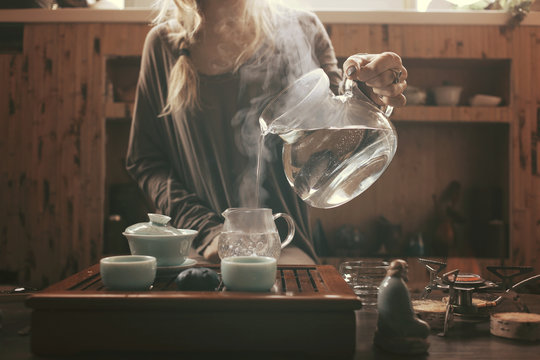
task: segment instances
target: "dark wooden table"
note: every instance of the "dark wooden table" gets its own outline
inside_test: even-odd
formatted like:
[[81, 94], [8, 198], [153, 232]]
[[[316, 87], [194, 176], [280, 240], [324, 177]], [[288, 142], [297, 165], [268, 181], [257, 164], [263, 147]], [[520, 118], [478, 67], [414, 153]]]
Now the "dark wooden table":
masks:
[[[357, 312], [357, 338], [355, 359], [367, 360], [372, 359], [447, 359], [473, 360], [492, 359], [516, 359], [525, 360], [540, 359], [540, 342], [530, 343], [495, 337], [489, 333], [489, 321], [477, 323], [455, 323], [453, 327], [444, 338], [433, 331], [429, 338], [430, 346], [428, 355], [422, 356], [404, 356], [396, 355], [383, 351], [372, 345], [373, 337], [377, 316], [376, 312], [364, 309]], [[536, 300], [540, 302], [540, 297]]]
[[[440, 337], [433, 333], [429, 339], [431, 345], [427, 356], [401, 356], [388, 353], [378, 349], [372, 345], [373, 333], [375, 327], [377, 315], [375, 311], [368, 309], [356, 310], [357, 327], [355, 359], [367, 360], [372, 359], [458, 359], [463, 360], [472, 359], [476, 360], [487, 359], [506, 359], [535, 360], [540, 358], [540, 343], [521, 342], [492, 336], [489, 332], [489, 326], [488, 322], [473, 324], [456, 324], [446, 337]], [[18, 360], [43, 359], [32, 354], [30, 350], [30, 309], [26, 307], [22, 297], [11, 296], [0, 297], [0, 309], [2, 313], [2, 328], [0, 332], [0, 360]], [[181, 355], [173, 354], [152, 354], [152, 356], [136, 354], [100, 354], [79, 355], [76, 359], [164, 359], [179, 359], [202, 358], [196, 354]], [[238, 358], [264, 359], [269, 357], [265, 357], [264, 348], [261, 354], [239, 354]], [[531, 301], [540, 304], [540, 296], [531, 297]]]

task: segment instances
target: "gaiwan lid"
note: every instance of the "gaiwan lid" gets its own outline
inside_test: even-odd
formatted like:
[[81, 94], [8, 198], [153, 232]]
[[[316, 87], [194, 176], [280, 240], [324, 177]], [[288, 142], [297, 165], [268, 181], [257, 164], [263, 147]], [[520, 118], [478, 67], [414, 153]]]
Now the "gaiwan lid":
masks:
[[171, 219], [170, 217], [165, 215], [152, 213], [147, 213], [150, 220], [149, 222], [138, 223], [130, 226], [125, 229], [125, 234], [148, 235], [162, 235], [171, 236], [184, 235], [186, 233], [179, 229], [177, 229], [167, 224]]

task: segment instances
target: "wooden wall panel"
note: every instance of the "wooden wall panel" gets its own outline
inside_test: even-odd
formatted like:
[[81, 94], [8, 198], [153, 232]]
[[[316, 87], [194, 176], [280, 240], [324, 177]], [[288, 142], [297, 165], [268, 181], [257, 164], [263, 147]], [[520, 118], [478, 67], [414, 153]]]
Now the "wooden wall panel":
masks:
[[20, 283], [40, 287], [63, 278], [97, 262], [102, 255], [105, 181], [105, 61], [110, 56], [140, 55], [145, 36], [150, 27], [144, 25], [104, 24], [68, 24], [33, 24], [25, 26], [23, 54], [0, 54], [0, 68], [8, 86], [2, 87], [0, 107], [1, 120], [0, 148], [5, 157], [1, 170], [0, 197], [3, 203], [0, 224], [0, 270], [18, 272]]
[[6, 86], [2, 88], [1, 111], [2, 130], [0, 143], [1, 153], [4, 158], [0, 165], [2, 172], [1, 196], [2, 202], [2, 228], [0, 244], [0, 263], [5, 263], [9, 267], [13, 268], [18, 263], [24, 262], [24, 253], [27, 247], [23, 230], [21, 223], [25, 223], [25, 212], [19, 207], [19, 202], [27, 198], [27, 193], [23, 187], [27, 181], [26, 175], [21, 172], [21, 156], [23, 152], [20, 142], [25, 130], [16, 116], [21, 113], [24, 108], [21, 104], [21, 89], [27, 89], [27, 77], [20, 76], [23, 72], [24, 57], [20, 55], [0, 55], [0, 61], [2, 65], [3, 77], [6, 81]]
[[[345, 224], [355, 226], [370, 239], [376, 239], [376, 221], [379, 216], [383, 216], [393, 224], [400, 225], [403, 234], [400, 240], [406, 241], [415, 234], [422, 233], [425, 247], [429, 247], [430, 229], [433, 224], [435, 213], [434, 196], [440, 197], [445, 188], [454, 180], [458, 180], [462, 188], [460, 198], [454, 209], [467, 221], [458, 227], [461, 232], [460, 242], [450, 251], [455, 256], [473, 256], [486, 239], [476, 238], [470, 233], [474, 230], [468, 225], [480, 217], [473, 210], [483, 210], [488, 214], [499, 210], [490, 203], [492, 192], [499, 189], [504, 192], [504, 199], [508, 194], [508, 152], [507, 145], [508, 124], [486, 124], [448, 123], [395, 122], [398, 138], [398, 147], [395, 157], [386, 172], [366, 191], [350, 202], [334, 209], [312, 209], [311, 214], [320, 220], [331, 243], [339, 227]], [[405, 256], [406, 249], [395, 248], [385, 250]], [[508, 224], [508, 210], [501, 210], [502, 219]], [[503, 209], [507, 209], [509, 205], [506, 199], [502, 205]]]
[[112, 55], [117, 56], [139, 56], [141, 55], [146, 35], [151, 28], [149, 25], [143, 24], [107, 24], [103, 26], [103, 35], [101, 38], [102, 54], [106, 56]]
[[422, 58], [465, 58], [480, 59], [484, 58], [499, 59], [512, 57], [513, 51], [512, 33], [504, 33], [498, 26], [455, 26], [443, 25], [437, 26], [415, 25], [357, 25], [329, 24], [330, 36], [339, 57], [346, 57], [355, 53], [376, 53], [386, 51], [394, 51], [403, 57]]
[[538, 199], [540, 198], [540, 175], [537, 168], [537, 160], [540, 153], [540, 149], [537, 145], [540, 132], [539, 110], [540, 106], [540, 29], [531, 27], [517, 28], [513, 35], [516, 51], [513, 70], [514, 74], [513, 93], [515, 104], [515, 119], [513, 126], [512, 187], [513, 195], [512, 212], [514, 216], [512, 249], [515, 260], [534, 265], [537, 270], [540, 266], [540, 208]]
[[531, 189], [530, 204], [533, 214], [531, 223], [529, 225], [529, 229], [531, 240], [529, 240], [533, 246], [531, 253], [534, 258], [536, 269], [540, 268], [540, 29], [532, 27], [529, 31], [531, 35], [531, 43], [533, 50], [531, 56], [530, 62], [532, 86], [534, 90], [534, 96], [532, 99], [532, 106], [536, 108], [536, 112], [532, 114], [531, 120], [532, 126], [531, 133], [531, 141], [534, 146], [531, 152], [533, 156], [532, 163], [534, 167], [531, 172]]

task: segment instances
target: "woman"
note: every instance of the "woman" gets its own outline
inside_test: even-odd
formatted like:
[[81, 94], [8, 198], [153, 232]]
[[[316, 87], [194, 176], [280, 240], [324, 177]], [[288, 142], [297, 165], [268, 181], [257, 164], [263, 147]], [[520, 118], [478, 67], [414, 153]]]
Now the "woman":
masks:
[[[226, 208], [243, 206], [271, 208], [275, 212], [286, 212], [296, 220], [296, 234], [293, 245], [285, 249], [282, 258], [284, 262], [312, 263], [316, 258], [310, 238], [306, 205], [296, 196], [285, 178], [278, 154], [280, 145], [274, 138], [265, 143], [269, 149], [259, 204], [255, 204], [255, 168], [260, 131], [258, 119], [265, 105], [281, 90], [304, 73], [319, 67], [325, 70], [331, 81], [331, 89], [337, 93], [342, 77], [333, 49], [323, 26], [314, 14], [281, 6], [271, 0], [164, 0], [161, 6], [161, 11], [145, 42], [143, 53], [127, 160], [127, 169], [153, 201], [158, 210], [171, 216], [173, 226], [199, 230], [199, 235], [193, 245], [195, 251], [209, 260], [217, 261], [217, 240], [223, 221], [220, 215]], [[379, 105], [403, 106], [406, 72], [398, 55], [387, 53], [379, 55], [354, 55], [343, 64], [348, 77], [359, 81], [366, 93]]]

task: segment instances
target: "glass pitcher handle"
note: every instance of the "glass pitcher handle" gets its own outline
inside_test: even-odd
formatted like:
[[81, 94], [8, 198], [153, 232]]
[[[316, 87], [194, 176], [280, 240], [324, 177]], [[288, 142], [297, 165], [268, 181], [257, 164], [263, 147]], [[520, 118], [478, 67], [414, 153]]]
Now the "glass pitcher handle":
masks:
[[290, 244], [293, 239], [295, 232], [295, 225], [293, 219], [288, 214], [284, 213], [277, 213], [272, 216], [275, 222], [278, 218], [282, 217], [286, 220], [288, 227], [288, 234], [284, 241], [281, 244], [281, 249], [285, 248], [286, 246]]

